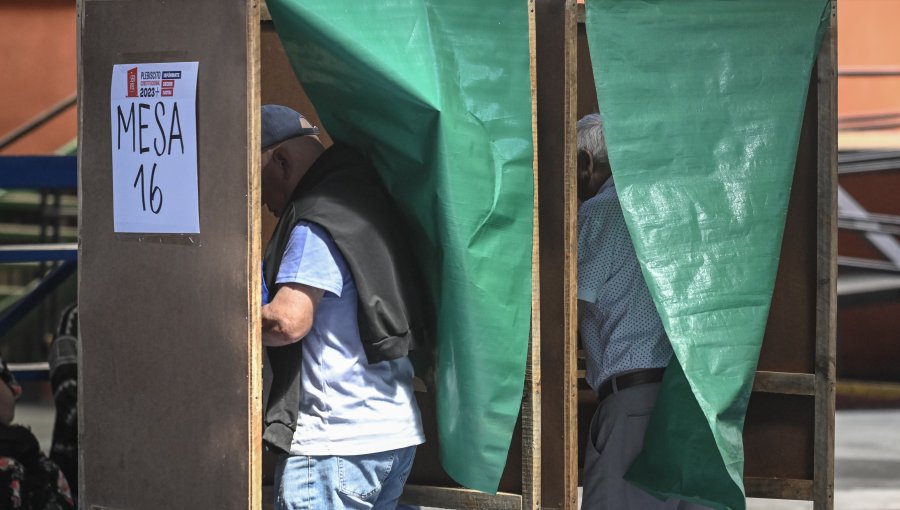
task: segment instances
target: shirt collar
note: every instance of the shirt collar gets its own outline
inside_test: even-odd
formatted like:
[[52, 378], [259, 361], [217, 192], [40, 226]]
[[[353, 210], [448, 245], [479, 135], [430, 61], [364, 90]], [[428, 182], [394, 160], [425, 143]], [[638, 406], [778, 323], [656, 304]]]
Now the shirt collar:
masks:
[[599, 195], [605, 191], [608, 188], [614, 185], [614, 181], [612, 175], [610, 175], [607, 179], [601, 186], [595, 196]]

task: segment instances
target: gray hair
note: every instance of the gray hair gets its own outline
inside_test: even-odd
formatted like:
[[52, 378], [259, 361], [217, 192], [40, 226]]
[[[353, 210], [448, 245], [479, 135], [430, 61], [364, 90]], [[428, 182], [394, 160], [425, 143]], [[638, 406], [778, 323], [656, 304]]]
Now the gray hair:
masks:
[[578, 150], [585, 150], [590, 153], [594, 161], [598, 163], [603, 162], [608, 162], [608, 153], [604, 135], [602, 118], [599, 113], [593, 113], [585, 116], [578, 121], [576, 126], [577, 130], [577, 146]]

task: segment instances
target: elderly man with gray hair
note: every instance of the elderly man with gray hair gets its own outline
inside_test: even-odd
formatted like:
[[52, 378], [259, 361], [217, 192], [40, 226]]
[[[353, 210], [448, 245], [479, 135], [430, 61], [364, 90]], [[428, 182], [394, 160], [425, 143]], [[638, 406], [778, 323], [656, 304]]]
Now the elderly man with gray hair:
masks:
[[579, 329], [587, 360], [587, 381], [598, 396], [599, 406], [591, 421], [583, 477], [584, 488], [582, 508], [627, 510], [638, 509], [699, 509], [703, 507], [678, 500], [662, 501], [625, 481], [623, 476], [643, 447], [643, 439], [665, 369], [673, 355], [673, 351], [643, 277], [622, 213], [610, 167], [601, 116], [595, 113], [580, 119], [577, 124], [578, 166], [578, 196], [581, 203], [578, 214], [578, 297]]

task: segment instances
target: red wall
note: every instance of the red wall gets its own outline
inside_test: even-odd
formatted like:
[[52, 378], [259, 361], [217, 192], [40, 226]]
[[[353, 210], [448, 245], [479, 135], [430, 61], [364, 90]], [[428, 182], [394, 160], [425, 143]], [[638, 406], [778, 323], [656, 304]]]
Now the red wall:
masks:
[[[0, 86], [0, 137], [4, 135], [76, 92], [76, 13], [74, 0], [0, 0]], [[76, 112], [74, 106], [60, 116], [4, 150], [2, 154], [42, 154], [51, 153], [77, 136]]]
[[[897, 23], [900, 18], [900, 0], [839, 0], [838, 5], [838, 60], [840, 69], [884, 67], [900, 68], [900, 32], [897, 28]], [[885, 112], [900, 112], [900, 77], [843, 77], [839, 79], [838, 98], [839, 116]]]

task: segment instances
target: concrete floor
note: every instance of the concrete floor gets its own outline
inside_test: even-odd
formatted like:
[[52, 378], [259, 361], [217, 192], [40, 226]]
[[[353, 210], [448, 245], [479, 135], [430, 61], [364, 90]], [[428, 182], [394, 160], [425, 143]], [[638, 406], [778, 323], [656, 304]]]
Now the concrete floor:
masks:
[[[900, 510], [900, 410], [879, 411], [839, 411], [836, 416], [835, 505], [836, 510]], [[30, 426], [38, 438], [44, 451], [49, 449], [54, 412], [51, 404], [22, 403], [17, 406], [16, 423]], [[749, 499], [748, 510], [812, 510], [812, 503], [804, 502]]]
[[[836, 416], [835, 465], [835, 508], [839, 510], [900, 510], [900, 410], [880, 411], [839, 411]], [[748, 505], [749, 510], [791, 510], [812, 509], [812, 503], [762, 500], [751, 500]]]

